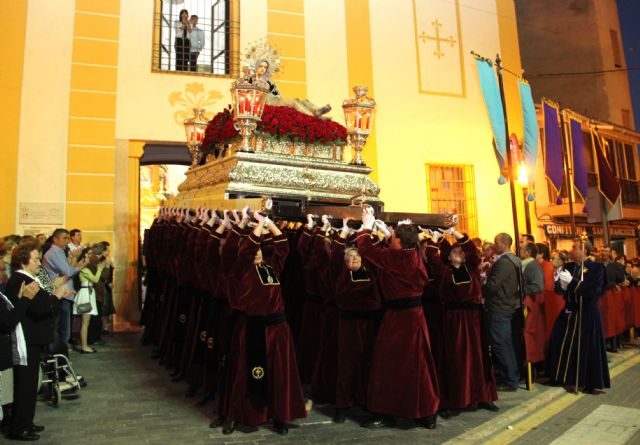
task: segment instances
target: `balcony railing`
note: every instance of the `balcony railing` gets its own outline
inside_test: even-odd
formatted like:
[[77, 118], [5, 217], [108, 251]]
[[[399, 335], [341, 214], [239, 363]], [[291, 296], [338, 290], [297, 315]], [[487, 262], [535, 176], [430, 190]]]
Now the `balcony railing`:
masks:
[[[640, 207], [640, 181], [633, 180], [619, 179], [622, 193], [622, 200], [623, 206], [636, 207]], [[563, 186], [561, 192], [557, 194], [551, 186], [548, 186], [549, 198], [549, 204], [554, 206], [559, 195], [566, 204], [567, 200], [566, 186]], [[589, 172], [588, 175], [588, 187], [597, 187], [597, 174]], [[578, 193], [575, 194], [576, 199], [576, 203], [585, 203]]]

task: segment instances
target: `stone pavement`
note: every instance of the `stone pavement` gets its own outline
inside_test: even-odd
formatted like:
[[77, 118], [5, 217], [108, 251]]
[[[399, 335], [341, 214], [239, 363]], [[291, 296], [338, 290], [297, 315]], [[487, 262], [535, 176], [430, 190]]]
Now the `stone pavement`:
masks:
[[551, 445], [572, 445], [576, 443], [586, 444], [585, 445], [606, 443], [613, 445], [622, 445], [626, 443], [638, 433], [640, 425], [640, 410], [636, 409], [609, 405], [601, 405], [592, 412], [551, 443]]
[[557, 412], [549, 412], [550, 418], [542, 423], [534, 426], [524, 435], [512, 443], [520, 445], [536, 445], [546, 443], [592, 445], [640, 444], [640, 364], [637, 357], [638, 349], [632, 351], [634, 355], [626, 364], [637, 363], [625, 370], [626, 366], [622, 366], [612, 371], [613, 377], [612, 388], [604, 393], [597, 395], [584, 395], [565, 408]]
[[[327, 408], [315, 408], [307, 418], [295, 423], [286, 437], [278, 436], [267, 426], [254, 431], [241, 429], [230, 436], [223, 436], [219, 429], [208, 428], [214, 404], [198, 407], [193, 399], [185, 399], [186, 383], [172, 383], [167, 370], [149, 357], [151, 349], [140, 345], [138, 334], [120, 334], [107, 338], [108, 345], [100, 348], [97, 354], [88, 355], [72, 354], [73, 367], [90, 382], [76, 400], [63, 400], [58, 408], [49, 407], [45, 402], [38, 402], [36, 422], [47, 426], [39, 444], [71, 445], [82, 444], [183, 444], [358, 444], [363, 443], [392, 444], [439, 443], [480, 443], [484, 440], [462, 441], [464, 435], [490, 426], [503, 416], [522, 417], [523, 413], [539, 409], [559, 389], [536, 385], [533, 392], [500, 393], [500, 413], [495, 414], [482, 410], [464, 413], [447, 420], [439, 419], [437, 430], [427, 430], [414, 427], [413, 422], [400, 422], [397, 428], [371, 431], [359, 427], [357, 421], [362, 419], [362, 413], [357, 413], [342, 426], [330, 422], [332, 411]], [[582, 412], [570, 414], [572, 420], [563, 420], [559, 426], [543, 424], [544, 429], [549, 426], [556, 438], [576, 423], [575, 416], [582, 418], [587, 415]], [[639, 365], [632, 369], [636, 384], [625, 406], [640, 408]], [[604, 403], [617, 405], [606, 398], [624, 391], [616, 379], [613, 390], [605, 396], [589, 396], [579, 403], [600, 401], [591, 410]], [[523, 436], [526, 444], [550, 443], [551, 433], [530, 440], [529, 435]], [[620, 380], [627, 383], [629, 371], [621, 374]], [[529, 434], [543, 433], [543, 429], [536, 429]]]

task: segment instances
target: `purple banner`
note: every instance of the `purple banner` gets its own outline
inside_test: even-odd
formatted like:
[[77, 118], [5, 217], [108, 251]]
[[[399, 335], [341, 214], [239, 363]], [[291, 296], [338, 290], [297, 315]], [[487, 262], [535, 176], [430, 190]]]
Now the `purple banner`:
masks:
[[544, 113], [544, 131], [545, 153], [545, 173], [548, 178], [555, 189], [559, 192], [563, 184], [564, 172], [563, 163], [562, 144], [558, 122], [558, 108], [544, 101], [542, 102]]
[[570, 124], [571, 140], [573, 160], [573, 178], [574, 186], [585, 202], [586, 202], [588, 187], [588, 182], [585, 155], [585, 149], [586, 151], [581, 125], [581, 123], [573, 118], [569, 119]]

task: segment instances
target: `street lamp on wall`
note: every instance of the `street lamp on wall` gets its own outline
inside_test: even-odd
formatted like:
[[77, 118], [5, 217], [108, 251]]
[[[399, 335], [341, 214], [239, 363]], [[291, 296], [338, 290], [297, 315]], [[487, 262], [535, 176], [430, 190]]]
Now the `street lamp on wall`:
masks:
[[517, 181], [519, 184], [523, 189], [528, 188], [528, 170], [523, 160], [519, 165]]
[[518, 170], [517, 183], [522, 187], [525, 212], [525, 221], [527, 233], [531, 234], [530, 203], [528, 199], [528, 189], [529, 183], [528, 170], [524, 161], [521, 161]]

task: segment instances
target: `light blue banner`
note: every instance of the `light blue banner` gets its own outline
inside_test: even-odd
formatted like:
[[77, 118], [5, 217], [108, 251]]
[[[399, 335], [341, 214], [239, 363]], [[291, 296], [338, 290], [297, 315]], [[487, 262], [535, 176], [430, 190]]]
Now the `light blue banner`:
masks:
[[[499, 90], [496, 75], [491, 64], [480, 59], [476, 59], [477, 71], [484, 100], [486, 105], [493, 134], [494, 142], [494, 150], [500, 169], [501, 175], [504, 173], [504, 166], [506, 158], [506, 136], [504, 114]], [[504, 177], [502, 175], [499, 182], [505, 183]]]
[[[539, 129], [534, 102], [532, 96], [530, 85], [528, 83], [518, 80], [523, 115], [524, 127], [524, 156], [525, 164], [528, 170], [529, 190], [533, 190], [533, 183], [535, 178], [538, 149]], [[530, 201], [535, 198], [531, 192], [527, 198]]]

